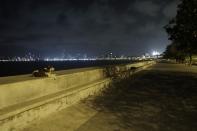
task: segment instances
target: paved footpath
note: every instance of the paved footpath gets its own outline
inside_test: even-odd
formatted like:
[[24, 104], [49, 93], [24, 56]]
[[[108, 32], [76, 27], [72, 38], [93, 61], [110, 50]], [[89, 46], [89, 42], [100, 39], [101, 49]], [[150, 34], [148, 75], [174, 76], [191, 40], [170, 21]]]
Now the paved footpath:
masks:
[[163, 64], [158, 64], [131, 77], [125, 80], [114, 82], [112, 85], [99, 95], [90, 97], [83, 101], [59, 112], [52, 114], [48, 117], [31, 124], [24, 131], [91, 131], [197, 131], [197, 67], [189, 67], [184, 65], [172, 64]]

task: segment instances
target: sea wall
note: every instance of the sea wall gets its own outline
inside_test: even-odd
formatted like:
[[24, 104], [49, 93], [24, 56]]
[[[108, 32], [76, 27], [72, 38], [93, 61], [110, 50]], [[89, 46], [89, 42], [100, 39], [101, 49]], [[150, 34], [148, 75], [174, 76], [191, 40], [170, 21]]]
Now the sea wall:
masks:
[[[55, 72], [56, 76], [55, 77], [39, 78], [32, 77], [31, 74], [27, 75], [0, 78], [0, 130], [17, 130], [23, 127], [36, 119], [39, 119], [48, 115], [53, 112], [58, 111], [70, 105], [75, 103], [80, 100], [99, 91], [108, 86], [111, 80], [107, 74], [106, 70], [109, 66], [105, 67], [101, 67], [87, 68], [68, 70], [60, 71]], [[125, 72], [129, 71], [133, 68], [136, 68], [135, 72], [139, 71], [155, 63], [154, 61], [148, 61], [144, 62], [141, 62], [124, 65], [117, 65], [116, 67], [120, 70]]]
[[[74, 87], [89, 83], [104, 78], [103, 69], [95, 68], [89, 68], [77, 70], [73, 70], [73, 73], [69, 71], [68, 72], [66, 71], [58, 72], [56, 77], [40, 78], [34, 78], [30, 80], [29, 81], [28, 77], [33, 77], [30, 75], [26, 77], [28, 78], [20, 81], [14, 82], [13, 82], [5, 83], [0, 85], [0, 109], [8, 106], [21, 103], [35, 99], [41, 97], [51, 94]], [[15, 77], [11, 77], [10, 79], [15, 79]], [[61, 73], [63, 75], [58, 75]]]

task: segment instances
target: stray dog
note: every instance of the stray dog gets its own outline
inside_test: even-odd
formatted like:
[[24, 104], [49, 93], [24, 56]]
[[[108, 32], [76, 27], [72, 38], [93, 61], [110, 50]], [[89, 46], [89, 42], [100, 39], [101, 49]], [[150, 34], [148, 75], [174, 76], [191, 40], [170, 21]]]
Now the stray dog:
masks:
[[51, 66], [50, 66], [46, 67], [46, 68], [33, 71], [32, 75], [35, 77], [52, 77], [56, 74], [52, 73], [55, 71], [55, 68]]

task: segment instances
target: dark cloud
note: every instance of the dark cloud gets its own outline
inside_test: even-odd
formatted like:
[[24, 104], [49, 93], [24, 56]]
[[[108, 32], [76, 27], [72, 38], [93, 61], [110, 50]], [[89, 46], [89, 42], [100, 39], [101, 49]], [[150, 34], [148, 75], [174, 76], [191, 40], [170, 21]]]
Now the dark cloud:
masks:
[[143, 14], [145, 14], [151, 16], [157, 16], [159, 13], [159, 11], [161, 7], [162, 6], [158, 4], [153, 1], [149, 1], [145, 0], [143, 1], [138, 1], [134, 2], [133, 6], [134, 10], [135, 10]]
[[171, 2], [167, 5], [165, 7], [163, 11], [163, 13], [166, 17], [171, 18], [175, 17], [176, 15], [177, 10], [177, 6], [179, 2], [178, 0], [175, 0]]
[[135, 0], [63, 0], [17, 0], [19, 1], [11, 0], [0, 1], [0, 45], [7, 45], [13, 47], [17, 50], [16, 46], [37, 50], [41, 52], [51, 52], [55, 54], [64, 50], [68, 52], [74, 53], [78, 52], [90, 54], [99, 54], [110, 51], [119, 54], [131, 54], [129, 55], [140, 54], [150, 51], [155, 48], [160, 51], [163, 51], [168, 42], [163, 26], [168, 22], [169, 18], [175, 15], [177, 0], [170, 1], [170, 0], [165, 1], [159, 0], [145, 0], [141, 1]]

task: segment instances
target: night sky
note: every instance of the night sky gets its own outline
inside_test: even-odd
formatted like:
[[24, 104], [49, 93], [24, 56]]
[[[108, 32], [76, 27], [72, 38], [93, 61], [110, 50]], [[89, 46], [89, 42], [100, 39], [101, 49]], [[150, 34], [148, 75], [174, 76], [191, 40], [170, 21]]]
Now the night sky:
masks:
[[167, 44], [169, 44], [167, 35], [163, 27], [167, 24], [170, 19], [176, 15], [176, 7], [179, 0], [0, 0], [0, 56], [7, 56], [16, 54], [19, 55], [27, 51], [36, 52], [46, 56], [60, 56], [63, 52], [67, 54], [76, 54], [78, 53], [90, 55], [100, 55], [108, 52], [112, 52], [118, 55], [122, 54], [129, 55], [138, 55], [155, 50], [157, 50], [161, 52], [165, 50]]

